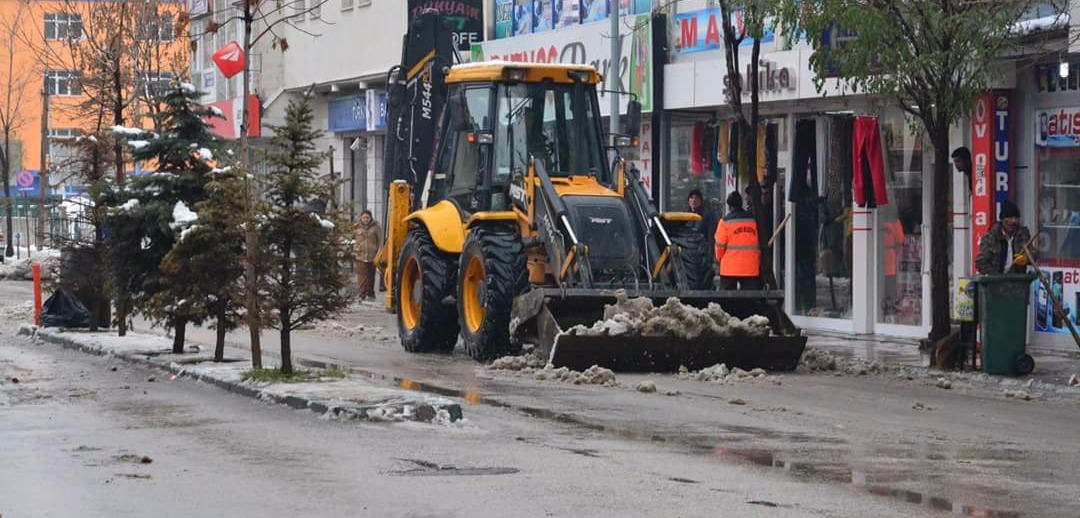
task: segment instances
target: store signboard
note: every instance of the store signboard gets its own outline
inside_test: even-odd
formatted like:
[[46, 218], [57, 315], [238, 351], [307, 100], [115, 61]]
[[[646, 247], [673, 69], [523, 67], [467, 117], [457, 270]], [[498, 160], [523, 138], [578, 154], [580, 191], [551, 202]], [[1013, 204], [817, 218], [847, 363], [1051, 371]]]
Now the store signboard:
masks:
[[1070, 334], [1065, 318], [1070, 319], [1075, 326], [1080, 326], [1078, 311], [1080, 307], [1080, 269], [1073, 268], [1039, 267], [1043, 275], [1049, 282], [1053, 296], [1064, 305], [1064, 317], [1054, 311], [1051, 295], [1041, 282], [1034, 282], [1031, 307], [1034, 314], [1033, 323], [1035, 331], [1052, 334]]
[[328, 131], [333, 132], [366, 131], [368, 124], [368, 111], [366, 95], [358, 94], [331, 100], [328, 104]]
[[1080, 107], [1067, 108], [1040, 110], [1035, 110], [1035, 146], [1041, 148], [1067, 148], [1080, 147]]
[[408, 5], [409, 20], [416, 18], [426, 10], [433, 9], [440, 11], [450, 27], [453, 40], [457, 49], [463, 52], [468, 51], [472, 44], [477, 43], [484, 40], [484, 23], [483, 8], [484, 0], [409, 0]]
[[1010, 199], [1011, 167], [1012, 160], [1011, 93], [999, 91], [985, 94], [977, 97], [972, 124], [972, 235], [972, 245], [973, 261], [978, 252], [978, 241], [994, 224], [1000, 203]]
[[[588, 24], [550, 31], [545, 33], [485, 42], [473, 45], [471, 56], [473, 62], [488, 60], [498, 60], [514, 62], [584, 64], [594, 66], [602, 75], [604, 80], [599, 89], [624, 91], [628, 89], [639, 97], [644, 112], [651, 112], [651, 98], [652, 72], [651, 61], [642, 57], [651, 55], [651, 34], [647, 31], [637, 31], [621, 34], [621, 57], [617, 85], [610, 82], [610, 40], [606, 24]], [[626, 16], [620, 23], [624, 26], [648, 26], [648, 15]], [[601, 115], [607, 116], [611, 108], [605, 92], [600, 92]]]
[[368, 90], [365, 92], [366, 98], [367, 112], [367, 131], [378, 131], [385, 130], [387, 125], [387, 107], [388, 97], [386, 91]]
[[[723, 39], [722, 16], [720, 8], [710, 8], [701, 10], [678, 14], [673, 19], [673, 31], [676, 36], [675, 53], [690, 53], [723, 49]], [[731, 14], [733, 28], [739, 34], [745, 34], [744, 16], [740, 10]], [[761, 39], [761, 43], [773, 43], [775, 36], [770, 20], [766, 20], [764, 32]], [[739, 46], [753, 46], [753, 39], [746, 37]]]

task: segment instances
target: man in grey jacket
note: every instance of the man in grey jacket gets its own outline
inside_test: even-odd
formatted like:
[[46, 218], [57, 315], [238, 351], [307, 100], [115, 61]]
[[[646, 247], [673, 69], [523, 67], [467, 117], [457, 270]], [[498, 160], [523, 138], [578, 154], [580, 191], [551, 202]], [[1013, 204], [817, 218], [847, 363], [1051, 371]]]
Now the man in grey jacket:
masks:
[[[997, 224], [991, 227], [989, 231], [980, 238], [976, 260], [976, 271], [982, 275], [1024, 272], [1030, 263], [1037, 261], [1037, 252], [1034, 246], [1027, 244], [1031, 239], [1030, 230], [1019, 223], [1020, 213], [1018, 208], [1014, 203], [1007, 201], [1002, 204]], [[1025, 254], [1025, 245], [1028, 245], [1029, 254]]]

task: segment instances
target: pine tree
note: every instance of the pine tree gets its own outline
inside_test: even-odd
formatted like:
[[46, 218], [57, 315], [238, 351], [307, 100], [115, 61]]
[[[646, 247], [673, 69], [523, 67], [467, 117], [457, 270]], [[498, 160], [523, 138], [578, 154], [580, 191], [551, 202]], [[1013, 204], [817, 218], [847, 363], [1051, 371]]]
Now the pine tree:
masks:
[[352, 233], [349, 223], [336, 212], [322, 213], [326, 202], [332, 194], [332, 185], [319, 180], [317, 170], [322, 159], [314, 144], [321, 132], [313, 128], [313, 112], [309, 98], [305, 96], [299, 100], [292, 100], [287, 108], [285, 125], [275, 129], [266, 158], [269, 166], [267, 197], [261, 209], [260, 241], [263, 245], [261, 268], [268, 293], [269, 326], [280, 331], [282, 373], [291, 374], [293, 370], [291, 355], [291, 332], [307, 324], [329, 318], [347, 306], [352, 297], [346, 288], [351, 277], [343, 267], [353, 260], [349, 242]]
[[206, 187], [207, 198], [195, 206], [199, 222], [184, 229], [174, 247], [165, 257], [162, 263], [162, 271], [172, 279], [186, 280], [187, 295], [202, 311], [216, 322], [215, 362], [223, 362], [226, 333], [238, 327], [241, 321], [243, 302], [242, 286], [239, 281], [243, 274], [244, 233], [242, 224], [246, 208], [244, 177], [230, 165], [212, 171]]
[[[114, 186], [110, 201], [116, 205], [109, 218], [111, 258], [114, 277], [130, 287], [131, 309], [136, 309], [156, 324], [164, 325], [174, 330], [173, 352], [182, 353], [187, 323], [199, 324], [207, 318], [209, 313], [197, 285], [179, 271], [162, 268], [164, 259], [171, 253], [180, 235], [199, 220], [194, 208], [207, 198], [207, 184], [211, 179], [215, 157], [225, 151], [222, 141], [212, 133], [206, 119], [222, 114], [199, 104], [200, 93], [191, 85], [181, 84], [163, 96], [164, 110], [154, 117], [161, 134], [130, 128], [114, 127], [114, 132], [128, 140], [134, 161], [153, 165], [157, 169], [153, 173], [133, 176], [125, 186]], [[126, 304], [121, 300], [118, 318], [126, 318]], [[186, 257], [176, 252], [173, 261], [184, 261]]]

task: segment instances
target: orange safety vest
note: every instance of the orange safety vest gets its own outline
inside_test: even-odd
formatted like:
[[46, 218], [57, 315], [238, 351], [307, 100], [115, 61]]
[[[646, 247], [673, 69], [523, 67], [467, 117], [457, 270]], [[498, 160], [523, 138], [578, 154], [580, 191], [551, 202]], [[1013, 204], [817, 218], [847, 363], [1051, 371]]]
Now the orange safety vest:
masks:
[[719, 222], [715, 234], [715, 254], [720, 266], [720, 275], [732, 277], [756, 277], [760, 275], [760, 254], [757, 223], [753, 216], [744, 210], [737, 210], [728, 214]]

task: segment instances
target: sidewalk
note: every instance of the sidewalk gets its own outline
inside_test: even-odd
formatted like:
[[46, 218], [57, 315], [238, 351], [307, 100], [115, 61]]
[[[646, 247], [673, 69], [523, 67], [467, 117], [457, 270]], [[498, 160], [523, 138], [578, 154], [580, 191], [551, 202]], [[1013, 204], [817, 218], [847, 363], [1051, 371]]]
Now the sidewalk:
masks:
[[[248, 352], [228, 347], [225, 362], [214, 363], [212, 350], [203, 345], [188, 343], [184, 354], [172, 354], [172, 340], [158, 335], [130, 333], [123, 338], [109, 332], [96, 333], [40, 328], [24, 324], [19, 328], [19, 334], [91, 354], [115, 357], [125, 361], [171, 372], [173, 376], [169, 378], [186, 377], [214, 385], [241, 395], [343, 419], [359, 419], [375, 421], [415, 421], [448, 424], [462, 419], [461, 405], [449, 399], [411, 391], [378, 386], [341, 372], [322, 371], [312, 380], [300, 382], [259, 382], [244, 379], [244, 374], [250, 370], [250, 356]], [[276, 367], [278, 359], [267, 354], [264, 358], [264, 367]]]
[[[835, 355], [862, 359], [892, 365], [900, 365], [920, 367], [928, 367], [930, 360], [929, 352], [920, 351], [918, 340], [913, 338], [883, 337], [868, 335], [852, 335], [825, 331], [803, 330], [809, 337], [808, 346], [824, 349]], [[1030, 375], [1019, 379], [1034, 379], [1040, 382], [1066, 386], [1074, 375], [1080, 378], [1080, 348], [1073, 351], [1064, 351], [1060, 349], [1029, 346], [1026, 351], [1035, 359], [1035, 371]]]

